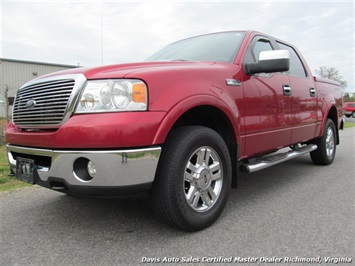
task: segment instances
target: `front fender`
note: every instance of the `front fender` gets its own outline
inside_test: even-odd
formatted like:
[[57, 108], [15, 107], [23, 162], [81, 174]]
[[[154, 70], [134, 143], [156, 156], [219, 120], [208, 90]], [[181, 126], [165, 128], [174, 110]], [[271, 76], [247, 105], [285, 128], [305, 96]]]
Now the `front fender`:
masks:
[[227, 116], [231, 123], [233, 127], [236, 137], [236, 142], [240, 143], [239, 142], [240, 138], [240, 119], [239, 112], [237, 107], [234, 103], [232, 99], [228, 98], [223, 99], [204, 94], [206, 95], [197, 95], [189, 97], [181, 101], [168, 111], [167, 115], [165, 116], [160, 125], [153, 141], [153, 145], [158, 144], [164, 143], [167, 136], [173, 126], [180, 117], [185, 113], [193, 108], [200, 106], [211, 106], [217, 108], [223, 112]]

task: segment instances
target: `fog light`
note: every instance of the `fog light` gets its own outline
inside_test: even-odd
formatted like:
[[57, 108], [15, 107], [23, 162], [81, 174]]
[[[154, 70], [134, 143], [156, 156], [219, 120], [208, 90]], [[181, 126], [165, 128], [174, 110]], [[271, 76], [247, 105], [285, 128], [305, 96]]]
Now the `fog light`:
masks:
[[94, 163], [91, 161], [89, 161], [87, 165], [88, 175], [89, 173], [90, 177], [94, 178], [96, 174], [96, 169]]
[[73, 165], [73, 173], [76, 178], [80, 181], [84, 181], [85, 182], [89, 181], [93, 179], [96, 173], [96, 169], [94, 163], [86, 158], [81, 157], [81, 158], [76, 159]]

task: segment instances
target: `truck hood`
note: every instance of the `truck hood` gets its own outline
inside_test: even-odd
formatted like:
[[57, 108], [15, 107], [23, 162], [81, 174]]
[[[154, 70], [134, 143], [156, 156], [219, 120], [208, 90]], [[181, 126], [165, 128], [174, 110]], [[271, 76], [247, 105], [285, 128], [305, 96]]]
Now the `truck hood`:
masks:
[[194, 69], [205, 68], [215, 64], [215, 62], [205, 62], [183, 61], [176, 61], [172, 62], [149, 62], [133, 63], [112, 65], [90, 68], [78, 68], [61, 71], [49, 74], [40, 78], [71, 74], [83, 74], [87, 79], [124, 78], [128, 76], [135, 76], [134, 73], [144, 72], [144, 73], [152, 71], [153, 72], [163, 70], [169, 70], [171, 71], [175, 69]]

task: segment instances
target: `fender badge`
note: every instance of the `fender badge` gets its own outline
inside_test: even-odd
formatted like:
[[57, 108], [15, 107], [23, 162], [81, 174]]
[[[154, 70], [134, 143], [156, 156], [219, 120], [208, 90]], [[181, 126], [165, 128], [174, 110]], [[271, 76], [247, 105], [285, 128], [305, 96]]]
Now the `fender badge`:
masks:
[[226, 79], [226, 84], [229, 86], [240, 86], [241, 84], [242, 83], [238, 80], [232, 79]]

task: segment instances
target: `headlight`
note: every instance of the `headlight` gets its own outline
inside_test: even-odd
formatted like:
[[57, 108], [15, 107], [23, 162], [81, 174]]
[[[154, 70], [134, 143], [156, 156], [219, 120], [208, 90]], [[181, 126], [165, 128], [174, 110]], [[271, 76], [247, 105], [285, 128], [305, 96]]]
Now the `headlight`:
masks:
[[88, 81], [86, 86], [82, 94], [80, 101], [77, 105], [75, 113], [109, 112], [138, 111], [143, 111], [147, 110], [147, 88], [144, 82], [140, 80], [128, 79], [123, 79], [121, 80], [98, 80]]

